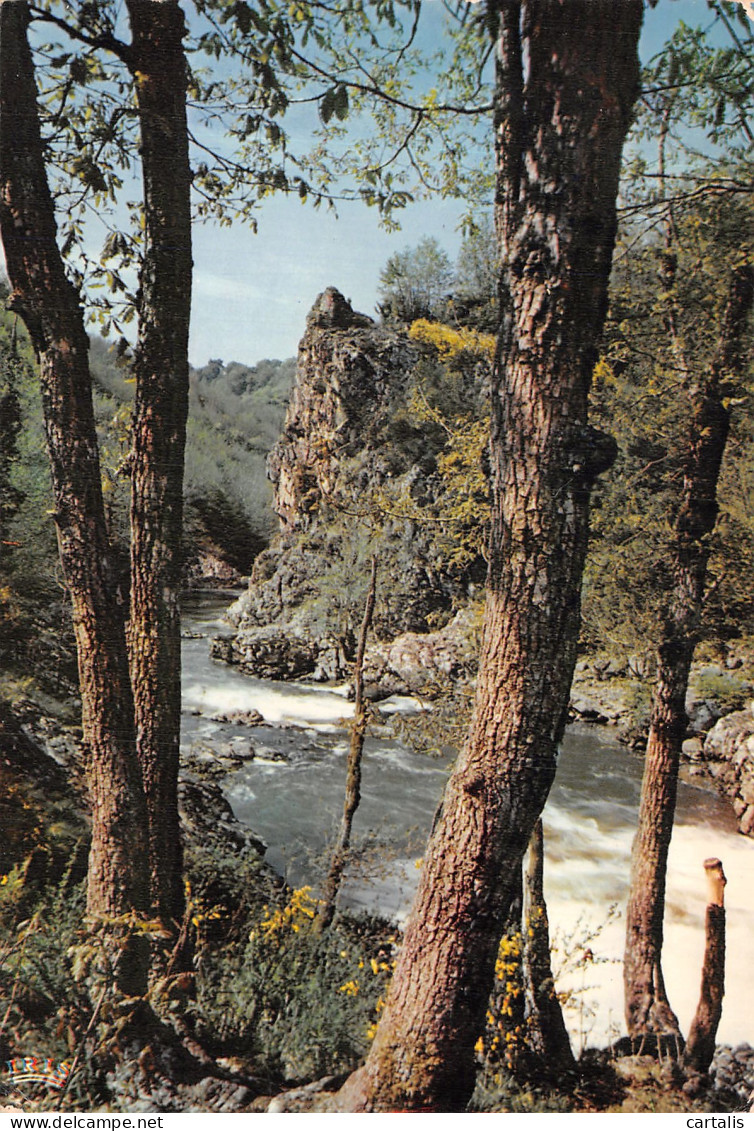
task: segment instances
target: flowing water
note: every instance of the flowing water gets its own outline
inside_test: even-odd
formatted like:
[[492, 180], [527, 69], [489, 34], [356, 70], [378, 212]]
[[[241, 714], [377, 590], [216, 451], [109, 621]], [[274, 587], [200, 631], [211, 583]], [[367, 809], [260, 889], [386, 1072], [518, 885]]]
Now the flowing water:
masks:
[[[184, 742], [233, 747], [251, 740], [256, 758], [225, 778], [222, 786], [237, 816], [267, 842], [267, 860], [295, 885], [316, 881], [341, 812], [348, 738], [344, 723], [353, 712], [344, 689], [256, 680], [209, 658], [207, 638], [184, 640]], [[545, 887], [559, 988], [571, 988], [574, 998], [566, 1017], [578, 1051], [587, 1044], [602, 1044], [623, 1032], [621, 965], [630, 852], [638, 804], [642, 762], [617, 743], [607, 728], [573, 726], [564, 741], [555, 782], [544, 815], [546, 846]], [[754, 1025], [748, 1013], [754, 966], [754, 841], [738, 835], [729, 804], [691, 782], [681, 783], [668, 874], [663, 968], [671, 1002], [686, 1033], [697, 1002], [704, 943], [705, 890], [702, 861], [708, 856], [721, 857], [727, 876], [727, 992], [718, 1038], [721, 1043], [754, 1042]], [[342, 893], [344, 904], [404, 919], [419, 877], [417, 865], [447, 776], [447, 766], [405, 749], [390, 726], [381, 726], [366, 741], [361, 804], [355, 822], [356, 859]], [[229, 628], [221, 620], [223, 599], [204, 597], [186, 603], [184, 626], [209, 635]], [[266, 723], [255, 728], [213, 721], [212, 716], [253, 709], [259, 710]], [[386, 713], [417, 711], [416, 701], [396, 697], [379, 706]]]

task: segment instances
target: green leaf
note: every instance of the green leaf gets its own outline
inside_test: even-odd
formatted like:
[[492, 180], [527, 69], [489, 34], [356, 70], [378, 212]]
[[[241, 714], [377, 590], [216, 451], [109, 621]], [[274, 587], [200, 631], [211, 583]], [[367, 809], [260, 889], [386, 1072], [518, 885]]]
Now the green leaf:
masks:
[[326, 91], [320, 100], [318, 109], [320, 119], [325, 126], [331, 119], [336, 108], [336, 96], [335, 89], [331, 88]]
[[333, 107], [335, 115], [340, 121], [344, 121], [348, 117], [349, 111], [349, 101], [348, 90], [344, 85], [340, 85], [335, 91], [333, 97]]

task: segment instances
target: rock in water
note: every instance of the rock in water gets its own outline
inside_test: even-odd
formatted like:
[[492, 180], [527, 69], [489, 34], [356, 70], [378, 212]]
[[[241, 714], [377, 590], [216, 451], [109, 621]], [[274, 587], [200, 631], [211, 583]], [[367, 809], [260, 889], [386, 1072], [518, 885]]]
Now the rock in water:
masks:
[[[365, 600], [371, 554], [379, 556], [378, 602], [373, 624], [375, 638], [385, 642], [405, 632], [427, 634], [431, 625], [447, 623], [473, 583], [483, 580], [481, 561], [466, 569], [450, 569], [436, 546], [437, 527], [418, 519], [422, 504], [437, 497], [441, 485], [436, 459], [447, 439], [442, 429], [416, 412], [415, 398], [423, 376], [439, 363], [434, 348], [417, 342], [405, 331], [383, 326], [355, 311], [341, 293], [330, 286], [315, 300], [299, 349], [297, 373], [282, 435], [267, 461], [281, 533], [256, 560], [248, 591], [230, 611], [238, 633], [217, 643], [213, 654], [263, 677], [341, 679], [351, 671], [355, 635]], [[456, 392], [467, 405], [480, 402], [487, 369], [481, 362], [458, 368]]]

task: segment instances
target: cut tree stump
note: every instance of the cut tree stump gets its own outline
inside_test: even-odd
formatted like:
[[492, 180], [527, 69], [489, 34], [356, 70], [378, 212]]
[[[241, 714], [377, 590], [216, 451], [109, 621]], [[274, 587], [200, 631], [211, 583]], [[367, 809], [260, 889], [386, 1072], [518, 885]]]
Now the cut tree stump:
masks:
[[708, 887], [708, 904], [706, 910], [706, 940], [699, 1001], [682, 1059], [683, 1066], [693, 1072], [707, 1074], [714, 1054], [716, 1035], [722, 1011], [722, 1002], [724, 994], [725, 946], [725, 926], [724, 887], [727, 882], [721, 861], [716, 858], [708, 858], [704, 863]]

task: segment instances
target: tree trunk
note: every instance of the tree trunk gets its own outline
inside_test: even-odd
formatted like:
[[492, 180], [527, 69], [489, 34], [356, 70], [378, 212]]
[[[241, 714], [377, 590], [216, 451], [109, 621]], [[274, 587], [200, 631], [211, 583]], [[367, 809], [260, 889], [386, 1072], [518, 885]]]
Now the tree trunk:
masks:
[[533, 1066], [542, 1065], [538, 1075], [541, 1079], [548, 1073], [558, 1076], [575, 1070], [575, 1062], [552, 974], [548, 917], [544, 896], [544, 838], [541, 818], [536, 823], [529, 847], [529, 856], [524, 885], [525, 899], [523, 921], [523, 970], [526, 1001], [526, 1041], [534, 1057]]
[[705, 950], [702, 973], [700, 998], [690, 1031], [683, 1057], [684, 1067], [698, 1073], [707, 1073], [714, 1055], [716, 1034], [722, 1013], [722, 1002], [724, 994], [725, 958], [725, 924], [724, 891], [726, 880], [721, 861], [716, 858], [709, 858], [704, 863], [709, 889], [709, 899], [706, 911]]
[[132, 36], [127, 61], [134, 79], [140, 126], [144, 189], [145, 241], [139, 300], [139, 331], [135, 362], [136, 393], [134, 406], [131, 523], [131, 609], [129, 639], [137, 744], [148, 804], [151, 893], [153, 910], [170, 929], [181, 920], [184, 903], [177, 795], [180, 722], [180, 686], [181, 674], [179, 601], [184, 461], [188, 396], [188, 342], [192, 268], [189, 163], [186, 112], [187, 69], [182, 43], [185, 28], [183, 12], [175, 0], [127, 0]]
[[331, 923], [335, 913], [337, 899], [350, 848], [353, 819], [360, 803], [362, 755], [367, 724], [367, 714], [364, 699], [364, 686], [363, 669], [367, 638], [371, 626], [376, 596], [377, 561], [373, 556], [371, 564], [371, 576], [359, 638], [354, 667], [354, 679], [355, 699], [347, 768], [343, 815], [324, 890], [324, 896], [316, 921], [317, 933], [324, 931]]
[[[88, 877], [88, 913], [92, 918], [107, 919], [149, 909], [144, 849], [146, 814], [142, 782], [136, 755], [124, 622], [124, 599], [118, 588], [107, 538], [88, 359], [88, 339], [85, 333], [79, 293], [67, 278], [57, 244], [54, 211], [48, 186], [39, 126], [33, 65], [27, 38], [28, 5], [17, 0], [2, 0], [0, 7], [0, 224], [12, 294], [10, 304], [23, 317], [39, 360], [46, 433], [51, 466], [60, 557], [71, 598], [78, 656], [83, 728], [92, 811], [92, 839]], [[140, 993], [145, 985], [145, 948], [135, 943], [119, 958], [114, 955], [117, 979], [125, 992]]]
[[691, 412], [681, 500], [675, 522], [672, 552], [672, 587], [658, 651], [658, 674], [654, 694], [636, 834], [633, 846], [624, 971], [626, 1019], [629, 1035], [639, 1041], [670, 1039], [670, 1048], [678, 1050], [680, 1029], [666, 996], [661, 966], [666, 870], [674, 817], [680, 752], [687, 723], [685, 703], [690, 668], [700, 626], [710, 539], [717, 515], [717, 483], [729, 428], [728, 381], [740, 371], [740, 344], [754, 295], [754, 269], [747, 263], [734, 270], [718, 349], [707, 373], [690, 386]]
[[492, 522], [484, 629], [474, 716], [465, 746], [447, 786], [442, 812], [427, 850], [419, 888], [381, 1023], [365, 1066], [344, 1085], [340, 1101], [345, 1110], [459, 1111], [466, 1106], [475, 1082], [474, 1044], [483, 1030], [500, 937], [522, 857], [554, 777], [557, 749], [564, 728], [579, 628], [579, 593], [587, 539], [589, 493], [594, 479], [613, 459], [616, 446], [587, 425], [587, 398], [603, 319], [616, 225], [615, 208], [621, 150], [638, 87], [637, 45], [642, 15], [642, 0], [625, 0], [619, 5], [595, 4], [589, 0], [489, 0], [487, 16], [497, 49], [495, 111], [496, 209], [501, 255], [501, 326], [492, 389]]

